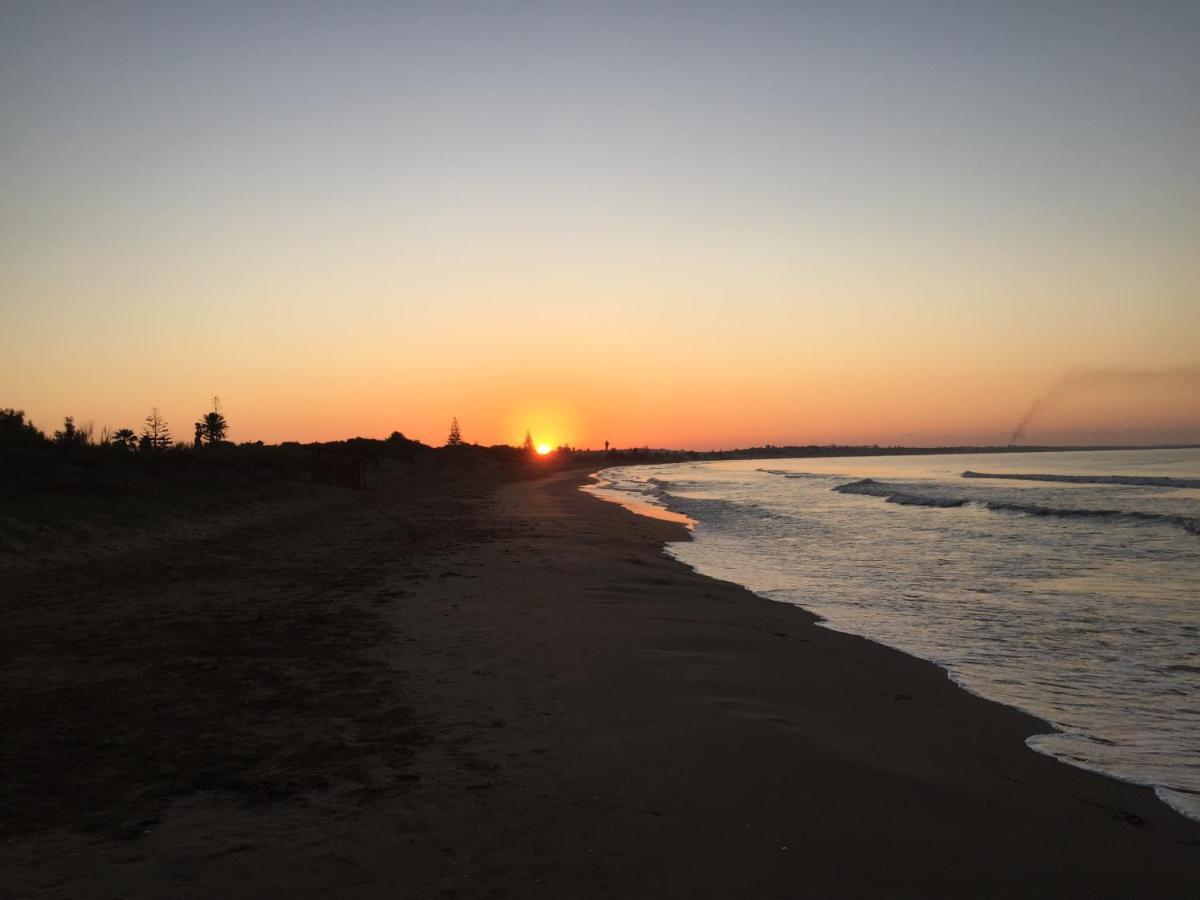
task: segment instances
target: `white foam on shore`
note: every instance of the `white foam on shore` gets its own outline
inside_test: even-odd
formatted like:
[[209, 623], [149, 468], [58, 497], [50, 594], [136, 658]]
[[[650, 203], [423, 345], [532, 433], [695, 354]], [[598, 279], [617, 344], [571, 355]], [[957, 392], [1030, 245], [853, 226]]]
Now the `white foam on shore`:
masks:
[[[1200, 710], [1190, 698], [1200, 696], [1200, 612], [1192, 601], [1200, 591], [1200, 559], [1193, 529], [1174, 526], [1200, 520], [1200, 498], [1179, 484], [1200, 477], [1200, 451], [1167, 454], [1159, 451], [1082, 454], [1026, 454], [1022, 463], [1039, 456], [1037, 478], [961, 479], [966, 457], [772, 460], [772, 469], [756, 468], [753, 461], [640, 466], [602, 472], [589, 492], [643, 515], [686, 522], [695, 540], [668, 546], [667, 553], [702, 574], [741, 584], [762, 597], [803, 607], [825, 627], [870, 639], [940, 666], [956, 684], [982, 698], [1017, 708], [1047, 723], [1047, 731], [1028, 738], [1029, 748], [1076, 767], [1151, 789], [1174, 810], [1200, 822]], [[955, 504], [880, 503], [896, 492], [921, 498], [954, 497]], [[990, 472], [1008, 461], [977, 456], [974, 461]], [[1011, 515], [1020, 512], [1050, 510], [1056, 515]]]
[[581, 490], [599, 498], [619, 505], [636, 514], [646, 517], [685, 525], [690, 530], [695, 528], [696, 520], [686, 515], [670, 510], [650, 494], [617, 486], [615, 482], [604, 478], [602, 471], [589, 475], [595, 482], [582, 486]]

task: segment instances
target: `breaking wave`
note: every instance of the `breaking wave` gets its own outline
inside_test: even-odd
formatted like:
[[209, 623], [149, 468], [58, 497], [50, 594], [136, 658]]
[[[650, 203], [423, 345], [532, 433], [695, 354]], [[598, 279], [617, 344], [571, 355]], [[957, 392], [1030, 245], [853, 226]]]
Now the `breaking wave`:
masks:
[[1067, 763], [1154, 788], [1159, 797], [1183, 814], [1200, 822], [1200, 719], [1192, 699], [1200, 695], [1200, 608], [1195, 604], [1200, 577], [1200, 450], [1030, 454], [1020, 459], [1029, 474], [1014, 474], [1012, 455], [949, 455], [929, 457], [727, 461], [605, 470], [623, 489], [602, 494], [643, 514], [654, 508], [692, 521], [692, 541], [671, 544], [669, 554], [707, 575], [741, 583], [765, 597], [806, 607], [832, 627], [893, 646], [941, 665], [955, 682], [982, 696], [1026, 710], [1054, 728], [1027, 740], [1030, 747]]
[[983, 500], [957, 495], [944, 495], [914, 492], [886, 482], [879, 482], [872, 478], [834, 486], [833, 492], [879, 497], [887, 502], [901, 505], [937, 508], [955, 508], [974, 505], [990, 510], [1021, 513], [1034, 516], [1070, 519], [1113, 519], [1178, 527], [1192, 534], [1200, 536], [1200, 518], [1129, 510], [1052, 507], [1042, 505], [993, 500]]
[[766, 469], [760, 468], [755, 471], [766, 474], [783, 477], [789, 479], [822, 480], [833, 480], [840, 476], [817, 473], [810, 473], [773, 469]]
[[971, 479], [996, 479], [1087, 484], [1105, 484], [1135, 486], [1149, 486], [1179, 488], [1200, 488], [1200, 479], [1158, 476], [1082, 475], [1053, 474], [986, 473], [964, 471], [961, 477]]

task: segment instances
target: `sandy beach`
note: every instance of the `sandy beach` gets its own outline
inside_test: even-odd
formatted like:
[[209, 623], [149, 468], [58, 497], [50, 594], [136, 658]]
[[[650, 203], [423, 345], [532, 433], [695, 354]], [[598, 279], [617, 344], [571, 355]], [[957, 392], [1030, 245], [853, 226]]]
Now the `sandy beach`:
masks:
[[642, 518], [581, 492], [585, 471], [517, 481], [478, 473], [402, 491], [313, 490], [264, 514], [108, 555], [9, 568], [0, 615], [4, 779], [0, 794], [0, 897], [973, 896], [1194, 897], [1200, 880], [1200, 829], [1139, 788], [1077, 770], [1026, 749], [1022, 741], [1046, 725], [956, 688], [940, 669], [879, 645], [817, 627], [811, 615], [693, 573], [661, 553], [662, 543], [687, 537], [681, 525]]

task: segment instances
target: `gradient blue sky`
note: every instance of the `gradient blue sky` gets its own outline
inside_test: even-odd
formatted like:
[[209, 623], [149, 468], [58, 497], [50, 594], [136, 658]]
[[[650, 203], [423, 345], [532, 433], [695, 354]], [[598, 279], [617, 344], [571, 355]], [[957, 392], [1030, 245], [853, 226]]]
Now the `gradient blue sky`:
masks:
[[[116, 428], [135, 423], [156, 403], [183, 437], [212, 394], [221, 394], [239, 439], [327, 438], [401, 431], [440, 441], [453, 414], [471, 440], [518, 441], [528, 427], [552, 442], [712, 446], [797, 441], [1002, 441], [1031, 402], [1073, 368], [1189, 372], [1200, 363], [1200, 3], [566, 4], [1, 2], [0, 14], [0, 404], [23, 407], [46, 428], [68, 413]], [[1200, 440], [1200, 392], [1153, 376], [1129, 390], [1062, 399], [1031, 431], [1030, 439]]]

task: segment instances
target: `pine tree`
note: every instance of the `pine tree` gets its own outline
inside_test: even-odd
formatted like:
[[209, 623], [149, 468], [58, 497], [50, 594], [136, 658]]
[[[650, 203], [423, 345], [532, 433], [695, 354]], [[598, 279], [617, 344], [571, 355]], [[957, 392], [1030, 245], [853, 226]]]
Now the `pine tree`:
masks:
[[524, 451], [531, 453], [534, 451], [534, 444], [529, 430], [527, 430], [522, 447]]
[[141, 446], [146, 449], [160, 449], [170, 447], [171, 443], [171, 438], [167, 422], [163, 419], [157, 407], [153, 407], [150, 413], [146, 417], [141, 439]]
[[453, 417], [446, 446], [455, 447], [462, 445], [462, 440], [458, 421], [456, 417]]

